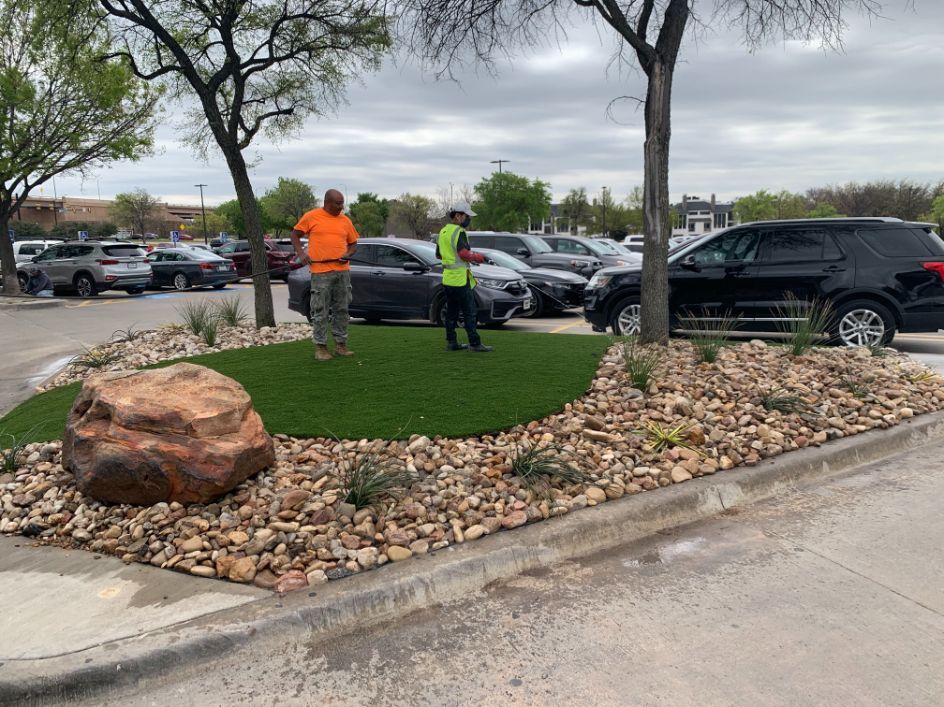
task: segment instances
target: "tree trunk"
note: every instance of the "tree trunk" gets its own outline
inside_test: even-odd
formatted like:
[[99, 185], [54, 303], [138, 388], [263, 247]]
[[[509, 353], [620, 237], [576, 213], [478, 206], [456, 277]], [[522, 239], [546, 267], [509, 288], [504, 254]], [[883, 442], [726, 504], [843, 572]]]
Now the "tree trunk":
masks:
[[6, 295], [20, 295], [21, 291], [17, 277], [15, 259], [12, 242], [9, 238], [8, 233], [10, 218], [10, 213], [8, 209], [3, 209], [0, 219], [0, 263], [2, 267], [3, 285], [2, 292]]
[[643, 214], [645, 239], [641, 289], [641, 340], [646, 343], [666, 342], [669, 334], [668, 272], [667, 255], [671, 227], [669, 215], [668, 163], [670, 135], [670, 106], [673, 69], [660, 59], [655, 59], [648, 73], [648, 88], [645, 109], [646, 138], [644, 148], [644, 179]]
[[251, 253], [251, 273], [255, 275], [252, 279], [254, 290], [255, 319], [257, 328], [275, 326], [275, 321], [272, 294], [268, 269], [267, 258], [258, 206], [248, 174], [247, 167], [241, 152], [236, 148], [229, 149], [223, 148], [240, 205]]

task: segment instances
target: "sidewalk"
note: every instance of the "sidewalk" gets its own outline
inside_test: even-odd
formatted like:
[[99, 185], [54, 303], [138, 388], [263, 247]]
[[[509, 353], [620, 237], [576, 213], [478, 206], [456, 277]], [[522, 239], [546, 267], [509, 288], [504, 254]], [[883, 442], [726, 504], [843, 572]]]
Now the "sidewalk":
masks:
[[22, 700], [62, 700], [194, 664], [262, 636], [321, 640], [334, 633], [351, 633], [416, 610], [454, 600], [521, 573], [615, 547], [737, 507], [792, 491], [798, 486], [924, 445], [944, 440], [944, 413], [923, 416], [889, 431], [872, 432], [785, 455], [776, 460], [625, 499], [441, 551], [360, 575], [282, 596], [252, 587], [198, 578], [82, 552], [39, 547], [24, 538], [0, 538], [0, 592], [17, 611], [6, 611], [0, 623], [0, 703]]

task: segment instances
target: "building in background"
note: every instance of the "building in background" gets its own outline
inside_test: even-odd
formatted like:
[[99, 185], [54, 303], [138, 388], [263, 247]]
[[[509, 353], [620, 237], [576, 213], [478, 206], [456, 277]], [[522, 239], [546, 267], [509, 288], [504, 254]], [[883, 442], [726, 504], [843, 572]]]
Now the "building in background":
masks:
[[[15, 228], [16, 222], [32, 223], [48, 230], [59, 224], [72, 222], [83, 223], [102, 223], [115, 221], [110, 212], [114, 201], [76, 197], [63, 196], [58, 198], [48, 197], [29, 197], [11, 217], [10, 227]], [[154, 221], [171, 223], [190, 224], [197, 223], [202, 210], [200, 206], [178, 205], [163, 203], [163, 211], [159, 211]], [[115, 224], [120, 228], [126, 228], [129, 224]], [[212, 211], [212, 207], [206, 207], [208, 212]]]
[[681, 203], [672, 206], [675, 216], [672, 233], [673, 236], [692, 235], [700, 235], [725, 228], [734, 225], [734, 202], [717, 203], [715, 194], [711, 194], [710, 201], [705, 201], [696, 196], [683, 195]]

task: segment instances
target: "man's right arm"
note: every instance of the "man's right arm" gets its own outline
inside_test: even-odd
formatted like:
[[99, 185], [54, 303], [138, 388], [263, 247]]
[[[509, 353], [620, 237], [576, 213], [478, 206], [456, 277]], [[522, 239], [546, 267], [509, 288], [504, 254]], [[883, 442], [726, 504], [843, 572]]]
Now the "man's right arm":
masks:
[[291, 240], [298, 260], [302, 265], [306, 265], [311, 262], [307, 252], [303, 248], [301, 241], [301, 238], [304, 234], [303, 230], [293, 229], [291, 233]]

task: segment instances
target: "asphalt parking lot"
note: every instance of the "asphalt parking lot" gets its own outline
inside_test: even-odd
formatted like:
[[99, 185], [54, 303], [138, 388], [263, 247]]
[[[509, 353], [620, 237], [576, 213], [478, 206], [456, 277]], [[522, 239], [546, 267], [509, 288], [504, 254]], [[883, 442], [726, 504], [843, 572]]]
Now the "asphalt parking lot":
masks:
[[[106, 293], [94, 298], [82, 299], [71, 297], [56, 298], [56, 304], [42, 307], [0, 306], [0, 415], [31, 395], [38, 384], [78, 352], [108, 340], [116, 330], [129, 328], [148, 329], [179, 320], [177, 309], [189, 300], [217, 300], [238, 295], [250, 314], [253, 310], [253, 293], [250, 283], [236, 283], [222, 290], [204, 289], [189, 292], [163, 291], [133, 297], [122, 293]], [[516, 318], [504, 326], [505, 330], [596, 335], [576, 309], [558, 315], [532, 319]], [[894, 343], [895, 347], [912, 355], [944, 374], [944, 333], [898, 335]], [[303, 317], [287, 309], [287, 289], [283, 282], [272, 283], [276, 320], [280, 322], [302, 322]], [[418, 322], [388, 323], [406, 328], [431, 325]], [[488, 341], [488, 329], [482, 329], [483, 339]], [[354, 326], [363, 325], [360, 320], [353, 320]]]

